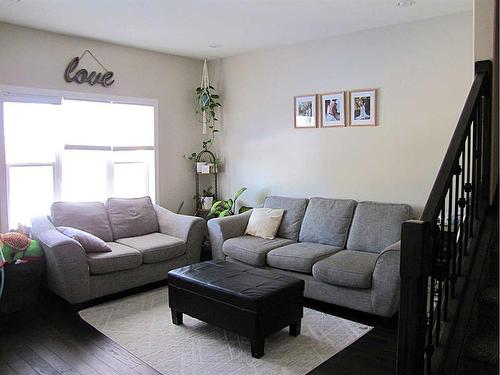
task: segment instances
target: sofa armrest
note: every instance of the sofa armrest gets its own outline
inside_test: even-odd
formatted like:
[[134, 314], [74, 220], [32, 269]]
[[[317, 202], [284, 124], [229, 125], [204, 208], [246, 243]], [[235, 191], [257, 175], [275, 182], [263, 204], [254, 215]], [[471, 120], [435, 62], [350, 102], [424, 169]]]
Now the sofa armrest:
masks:
[[378, 256], [373, 274], [372, 285], [372, 310], [378, 315], [389, 317], [393, 316], [399, 310], [400, 292], [400, 240], [384, 249]]
[[244, 235], [251, 214], [251, 210], [241, 214], [219, 218], [215, 218], [208, 221], [208, 229], [211, 245], [212, 255], [213, 259], [224, 259], [225, 257], [223, 251], [223, 243], [228, 239]]
[[39, 241], [44, 251], [47, 268], [47, 280], [49, 289], [66, 300], [71, 303], [79, 303], [89, 299], [89, 281], [90, 273], [86, 253], [79, 243], [58, 231], [47, 217], [37, 217], [32, 220], [32, 231], [33, 237]]
[[201, 246], [206, 228], [205, 220], [199, 217], [190, 216], [186, 215], [176, 214], [169, 210], [155, 204], [154, 207], [158, 220], [160, 232], [169, 235], [182, 239], [186, 242], [186, 254], [189, 265], [190, 264], [199, 262], [201, 253]]

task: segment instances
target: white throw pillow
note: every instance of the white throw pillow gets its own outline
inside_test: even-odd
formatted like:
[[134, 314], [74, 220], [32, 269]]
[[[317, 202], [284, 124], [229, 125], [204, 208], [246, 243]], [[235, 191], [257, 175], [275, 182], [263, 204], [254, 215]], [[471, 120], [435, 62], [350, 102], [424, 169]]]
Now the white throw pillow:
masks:
[[279, 227], [284, 213], [284, 209], [258, 208], [253, 208], [245, 233], [246, 235], [250, 235], [267, 239], [274, 239]]

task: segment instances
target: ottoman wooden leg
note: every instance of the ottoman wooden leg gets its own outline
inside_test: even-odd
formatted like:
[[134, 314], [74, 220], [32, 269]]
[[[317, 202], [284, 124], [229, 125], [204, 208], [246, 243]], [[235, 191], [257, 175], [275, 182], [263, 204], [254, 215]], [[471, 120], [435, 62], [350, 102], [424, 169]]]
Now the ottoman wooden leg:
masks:
[[300, 334], [301, 328], [301, 319], [299, 319], [299, 320], [293, 323], [289, 326], [289, 334], [292, 336], [297, 336]]
[[252, 357], [257, 358], [261, 358], [264, 354], [264, 338], [254, 338], [256, 339], [251, 339], [251, 351]]
[[173, 309], [171, 309], [172, 321], [173, 324], [176, 325], [182, 325], [183, 321], [183, 313]]

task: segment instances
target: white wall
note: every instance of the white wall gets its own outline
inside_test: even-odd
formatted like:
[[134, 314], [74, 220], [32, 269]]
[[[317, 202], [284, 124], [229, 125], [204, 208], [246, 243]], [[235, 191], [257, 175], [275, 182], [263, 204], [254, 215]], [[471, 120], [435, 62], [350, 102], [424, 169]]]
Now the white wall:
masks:
[[[201, 61], [104, 43], [91, 40], [51, 33], [0, 23], [0, 85], [9, 85], [92, 93], [156, 99], [159, 101], [159, 130], [158, 134], [159, 156], [159, 203], [176, 211], [182, 200], [186, 201], [183, 212], [192, 212], [194, 205], [194, 176], [190, 164], [182, 158], [183, 154], [192, 152], [199, 148], [201, 128], [197, 126], [193, 112], [194, 102], [194, 88], [198, 87], [202, 68]], [[87, 49], [91, 50], [109, 70], [114, 71], [115, 83], [108, 88], [65, 82], [63, 75], [66, 66], [73, 57], [81, 55]]]
[[[249, 190], [242, 199], [242, 204], [259, 205], [267, 194], [304, 197], [319, 196], [410, 203], [419, 213], [425, 202], [456, 124], [472, 79], [472, 13], [466, 13], [345, 35], [325, 40], [227, 58], [212, 63], [211, 68], [223, 94], [224, 108], [220, 137], [220, 153], [225, 160], [225, 172], [221, 174], [224, 196], [230, 196], [239, 186], [247, 186]], [[378, 126], [358, 128], [293, 129], [293, 95], [356, 89], [378, 88]]]

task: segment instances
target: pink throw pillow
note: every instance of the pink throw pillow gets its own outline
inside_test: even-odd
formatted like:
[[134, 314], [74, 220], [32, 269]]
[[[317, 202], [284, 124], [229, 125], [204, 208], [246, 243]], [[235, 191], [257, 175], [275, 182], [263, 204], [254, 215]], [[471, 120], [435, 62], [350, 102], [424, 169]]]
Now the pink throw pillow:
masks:
[[107, 252], [112, 252], [111, 248], [104, 241], [97, 237], [89, 233], [75, 228], [67, 227], [57, 227], [58, 230], [65, 235], [75, 240], [81, 244], [86, 253]]

